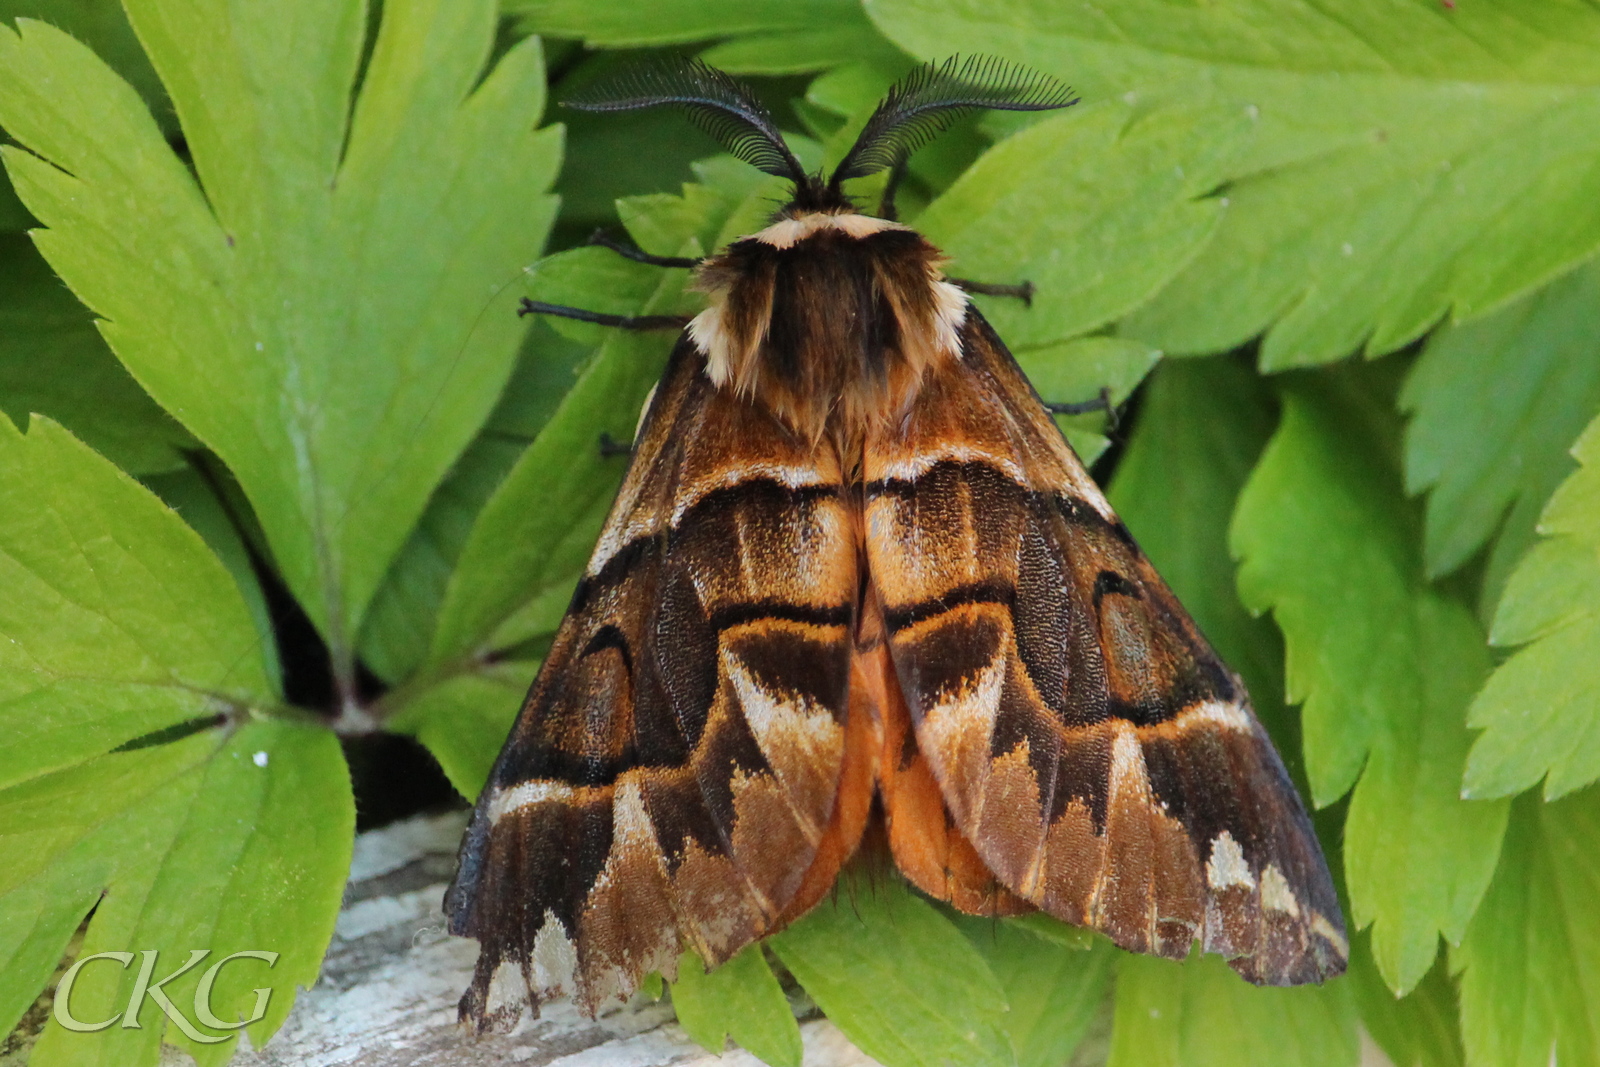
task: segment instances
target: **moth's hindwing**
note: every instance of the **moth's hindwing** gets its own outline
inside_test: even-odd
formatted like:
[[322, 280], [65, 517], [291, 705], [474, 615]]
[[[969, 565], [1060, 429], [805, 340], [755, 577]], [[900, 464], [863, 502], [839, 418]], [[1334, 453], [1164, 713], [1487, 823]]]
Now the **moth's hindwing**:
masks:
[[836, 455], [795, 440], [760, 409], [710, 385], [688, 340], [681, 340], [645, 420], [628, 475], [554, 644], [478, 802], [446, 906], [452, 932], [480, 940], [478, 971], [462, 1003], [462, 1016], [482, 1028], [512, 1021], [522, 1005], [569, 990], [587, 1011], [628, 992], [652, 969], [673, 974], [682, 948], [716, 965], [816, 901], [828, 889], [867, 817], [871, 793], [871, 740], [846, 741], [853, 617], [859, 584], [859, 504], [847, 499]]
[[864, 471], [868, 570], [920, 757], [936, 779], [951, 820], [1001, 884], [1017, 897], [1063, 920], [1099, 929], [1124, 948], [1181, 959], [1197, 939], [1253, 983], [1292, 984], [1321, 980], [1343, 971], [1347, 951], [1340, 909], [1309, 820], [1239, 681], [1222, 663], [1141, 552], [1069, 448], [1001, 342], [973, 308], [962, 331], [962, 357], [932, 372], [903, 426], [868, 440]]

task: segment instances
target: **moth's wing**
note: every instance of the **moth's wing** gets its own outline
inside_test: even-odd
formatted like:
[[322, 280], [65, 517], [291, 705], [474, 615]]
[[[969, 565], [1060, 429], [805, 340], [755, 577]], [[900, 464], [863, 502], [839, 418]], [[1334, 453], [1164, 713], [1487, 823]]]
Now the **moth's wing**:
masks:
[[[851, 630], [859, 584], [859, 506], [843, 491], [836, 456], [790, 439], [772, 419], [712, 388], [690, 343], [682, 340], [646, 416], [629, 472], [570, 607], [475, 809], [446, 906], [452, 933], [479, 939], [481, 951], [473, 986], [462, 999], [462, 1016], [482, 1028], [514, 1020], [522, 1004], [571, 991], [586, 1010], [627, 994], [653, 969], [673, 974], [683, 947], [717, 964], [782, 922], [795, 900], [837, 869], [845, 810], [835, 814], [844, 767]], [[864, 817], [870, 798], [870, 769], [848, 800]]]
[[899, 872], [917, 888], [967, 913], [996, 916], [1033, 912], [1034, 906], [1016, 897], [998, 881], [954, 820], [928, 762], [918, 748], [909, 713], [891, 658], [881, 610], [874, 596], [869, 594], [862, 603], [863, 619], [858, 628], [850, 697], [871, 709], [872, 718], [878, 723], [876, 785], [883, 812], [887, 843]]
[[937, 780], [953, 820], [999, 880], [1017, 896], [1066, 921], [1099, 929], [1124, 948], [1181, 959], [1197, 938], [1252, 982], [1290, 985], [1342, 973], [1347, 952], [1340, 909], [1309, 819], [1239, 680], [1226, 668], [1129, 536], [992, 330], [974, 309], [962, 333], [963, 356], [933, 373], [903, 427], [868, 443], [865, 468], [868, 571], [882, 607], [893, 661], [914, 725], [917, 746]]

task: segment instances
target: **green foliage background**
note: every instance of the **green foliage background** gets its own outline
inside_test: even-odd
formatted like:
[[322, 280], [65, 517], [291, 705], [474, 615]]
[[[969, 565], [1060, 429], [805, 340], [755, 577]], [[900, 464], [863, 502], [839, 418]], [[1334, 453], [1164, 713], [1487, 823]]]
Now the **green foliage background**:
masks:
[[[1250, 689], [1317, 814], [1356, 937], [1350, 975], [1319, 988], [1254, 990], [1211, 957], [1180, 965], [1127, 955], [1049, 921], [970, 922], [889, 883], [854, 887], [769, 943], [770, 953], [849, 1036], [889, 1067], [968, 1065], [1354, 1065], [1363, 1029], [1397, 1065], [1600, 1065], [1600, 364], [1600, 7], [1572, 0], [1216, 0], [1121, 0], [504, 0], [277, 1], [8, 0], [0, 5], [0, 118], [7, 183], [0, 195], [0, 550], [0, 1033], [34, 1001], [92, 908], [81, 951], [276, 948], [273, 972], [225, 971], [214, 1002], [223, 1018], [243, 1017], [264, 980], [277, 992], [250, 1040], [265, 1042], [315, 975], [339, 906], [355, 815], [337, 735], [384, 729], [418, 737], [469, 799], [479, 787], [570, 593], [621, 471], [594, 446], [600, 432], [626, 439], [669, 341], [513, 316], [522, 295], [620, 313], [693, 309], [682, 277], [578, 245], [594, 226], [619, 224], [647, 251], [697, 255], [757, 226], [779, 189], [674, 118], [551, 113], [547, 102], [643, 49], [685, 49], [756, 81], [810, 166], [837, 158], [885, 87], [918, 60], [980, 50], [1026, 63], [1075, 85], [1084, 103], [1058, 115], [966, 120], [915, 158], [901, 205], [967, 277], [1036, 283], [1035, 306], [983, 305], [1046, 397], [1138, 396], [1110, 493], [1131, 528]], [[799, 1035], [766, 957], [758, 950], [709, 975], [690, 959], [672, 993], [686, 1031], [713, 1048], [729, 1036], [775, 1066], [799, 1063]], [[255, 557], [290, 591], [328, 646], [338, 697], [323, 708], [288, 701]], [[143, 1027], [77, 1035], [50, 1023], [31, 1055], [36, 1066], [155, 1064], [164, 1026], [149, 1004]], [[86, 968], [72, 1004], [79, 1018], [108, 1018], [127, 1000], [133, 972]], [[235, 1043], [198, 1044], [169, 1030], [203, 1065], [225, 1062]], [[1086, 417], [1066, 426], [1087, 459], [1107, 443]]]

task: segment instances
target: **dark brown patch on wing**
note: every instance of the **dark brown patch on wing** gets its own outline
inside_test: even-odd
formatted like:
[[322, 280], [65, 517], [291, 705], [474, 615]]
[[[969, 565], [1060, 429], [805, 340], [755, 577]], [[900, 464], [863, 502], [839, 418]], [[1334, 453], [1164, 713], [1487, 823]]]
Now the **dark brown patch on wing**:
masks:
[[974, 310], [963, 332], [963, 359], [934, 369], [903, 426], [868, 438], [864, 469], [868, 570], [882, 600], [890, 653], [920, 754], [961, 837], [1010, 892], [1058, 917], [1100, 929], [1125, 948], [1181, 959], [1197, 937], [1252, 982], [1278, 984], [1318, 981], [1343, 971], [1346, 951], [1341, 914], [1309, 821], [1243, 691], [1117, 520], [1000, 342]]
[[586, 1011], [629, 993], [651, 969], [672, 973], [684, 947], [717, 964], [792, 916], [798, 897], [815, 896], [859, 836], [865, 805], [861, 770], [846, 762], [848, 683], [855, 600], [859, 585], [856, 508], [832, 449], [800, 441], [769, 414], [712, 387], [691, 344], [681, 340], [644, 423], [635, 458], [580, 586], [477, 806], [446, 906], [452, 932], [480, 940], [478, 973], [462, 1004], [462, 1017], [481, 1027], [513, 1019], [520, 1004], [570, 990]]

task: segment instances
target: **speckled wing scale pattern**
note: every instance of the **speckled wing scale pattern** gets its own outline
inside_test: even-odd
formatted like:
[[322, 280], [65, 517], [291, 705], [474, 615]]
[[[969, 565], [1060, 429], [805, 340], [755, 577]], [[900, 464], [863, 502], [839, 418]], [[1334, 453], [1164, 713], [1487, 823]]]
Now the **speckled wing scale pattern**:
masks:
[[1197, 940], [1253, 982], [1280, 985], [1317, 981], [1343, 970], [1346, 949], [1338, 905], [1311, 825], [1273, 747], [1251, 711], [1243, 686], [1213, 652], [1086, 474], [997, 336], [973, 313], [964, 334], [962, 357], [930, 378], [901, 433], [868, 443], [864, 468], [867, 566], [921, 758], [936, 778], [953, 823], [1010, 896], [1064, 920], [1100, 930], [1126, 949], [1182, 959]]
[[645, 422], [633, 465], [536, 684], [493, 770], [463, 845], [461, 869], [447, 902], [452, 931], [481, 941], [478, 974], [461, 1007], [482, 1028], [513, 1020], [525, 1003], [569, 991], [590, 1010], [628, 992], [652, 969], [674, 974], [679, 952], [691, 947], [712, 964], [723, 961], [825, 893], [864, 822], [871, 779], [856, 771], [859, 814], [853, 828], [835, 825], [846, 759], [848, 682], [858, 578], [857, 539], [837, 462], [828, 451], [802, 447], [758, 409], [710, 386], [688, 341], [681, 341]]

